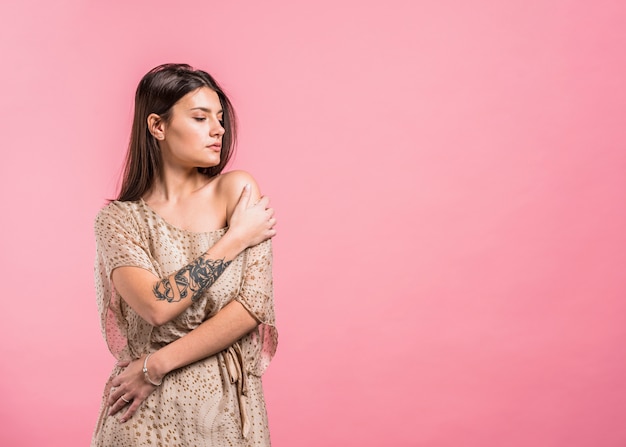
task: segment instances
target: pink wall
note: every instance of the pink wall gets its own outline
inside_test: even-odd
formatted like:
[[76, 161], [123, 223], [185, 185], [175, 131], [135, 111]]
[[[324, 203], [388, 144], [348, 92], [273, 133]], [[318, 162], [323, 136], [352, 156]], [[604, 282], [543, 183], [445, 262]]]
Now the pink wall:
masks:
[[278, 355], [264, 379], [275, 446], [581, 447], [626, 445], [626, 299], [626, 6], [618, 0], [406, 1], [334, 1], [190, 2], [183, 8], [170, 1], [106, 2], [67, 0], [0, 3], [2, 161], [0, 165], [2, 306], [0, 313], [0, 446], [85, 446], [96, 418], [102, 386], [113, 363], [100, 336], [92, 280], [92, 219], [105, 198], [113, 196], [129, 130], [133, 90], [143, 72], [165, 61], [185, 61], [213, 72], [231, 94], [240, 114], [242, 135], [236, 166], [253, 172], [279, 212], [280, 234], [276, 241], [276, 298], [281, 337]]

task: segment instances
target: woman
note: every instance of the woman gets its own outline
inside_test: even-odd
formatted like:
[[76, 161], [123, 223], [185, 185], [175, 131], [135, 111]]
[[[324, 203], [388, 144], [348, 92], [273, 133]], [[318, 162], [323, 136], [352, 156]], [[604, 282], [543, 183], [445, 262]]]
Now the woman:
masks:
[[141, 81], [136, 91], [134, 120], [120, 197], [101, 210], [95, 221], [97, 247], [96, 285], [102, 329], [109, 348], [118, 361], [106, 385], [100, 415], [92, 442], [93, 446], [264, 446], [270, 444], [261, 377], [276, 349], [277, 341], [273, 306], [271, 237], [275, 236], [273, 211], [250, 175], [242, 171], [221, 173], [231, 154], [235, 140], [235, 116], [230, 102], [212, 76], [183, 64], [165, 64], [150, 71]]

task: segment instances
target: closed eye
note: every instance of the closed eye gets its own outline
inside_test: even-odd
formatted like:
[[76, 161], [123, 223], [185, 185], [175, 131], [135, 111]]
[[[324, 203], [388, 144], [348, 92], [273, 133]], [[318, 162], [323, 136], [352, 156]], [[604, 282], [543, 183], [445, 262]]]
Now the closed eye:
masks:
[[195, 120], [199, 122], [201, 122], [206, 121], [206, 117], [194, 117], [194, 121]]

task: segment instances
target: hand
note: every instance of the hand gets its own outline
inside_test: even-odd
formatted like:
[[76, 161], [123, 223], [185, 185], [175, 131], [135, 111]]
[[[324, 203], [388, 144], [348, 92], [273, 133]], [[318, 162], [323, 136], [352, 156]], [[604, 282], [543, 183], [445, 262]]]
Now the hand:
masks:
[[129, 420], [147, 397], [153, 392], [156, 387], [145, 380], [142, 369], [144, 357], [130, 362], [122, 362], [118, 365], [126, 368], [112, 380], [112, 386], [108, 401], [110, 407], [108, 415], [112, 416], [126, 408], [119, 421], [123, 423]]
[[229, 232], [240, 240], [247, 248], [258, 244], [276, 235], [276, 231], [274, 228], [276, 221], [274, 217], [274, 210], [269, 207], [269, 198], [263, 196], [256, 204], [250, 205], [250, 186], [246, 185], [243, 190], [238, 202], [231, 216], [229, 226]]

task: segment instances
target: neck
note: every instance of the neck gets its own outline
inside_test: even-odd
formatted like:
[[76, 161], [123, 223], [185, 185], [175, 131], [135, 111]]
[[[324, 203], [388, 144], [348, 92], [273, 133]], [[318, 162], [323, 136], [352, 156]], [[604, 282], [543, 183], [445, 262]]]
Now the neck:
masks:
[[211, 180], [194, 168], [190, 170], [177, 169], [164, 169], [163, 175], [155, 181], [152, 187], [147, 193], [143, 199], [147, 201], [168, 202], [175, 202], [185, 199], [207, 184]]

